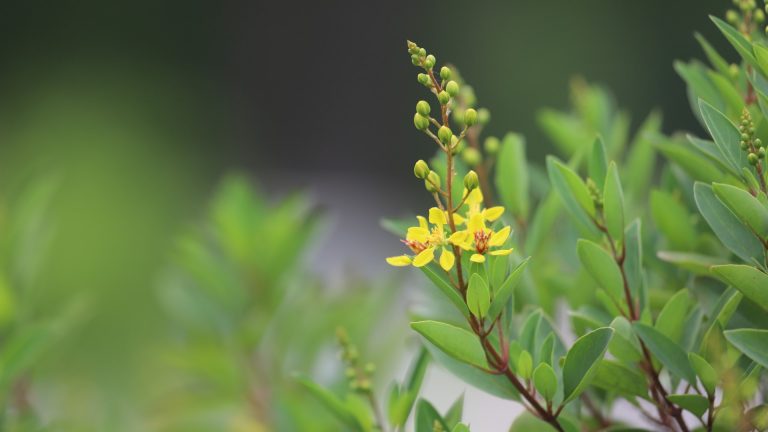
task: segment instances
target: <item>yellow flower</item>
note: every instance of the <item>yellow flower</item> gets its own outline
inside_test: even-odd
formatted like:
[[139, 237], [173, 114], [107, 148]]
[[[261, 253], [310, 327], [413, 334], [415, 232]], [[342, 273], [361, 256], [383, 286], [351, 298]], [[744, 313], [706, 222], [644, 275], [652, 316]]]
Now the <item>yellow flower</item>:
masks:
[[439, 264], [445, 271], [449, 271], [455, 264], [455, 258], [451, 249], [445, 247], [448, 243], [445, 233], [445, 226], [447, 222], [447, 213], [433, 206], [429, 211], [428, 220], [422, 216], [417, 216], [418, 226], [409, 227], [406, 233], [406, 237], [403, 241], [415, 255], [413, 256], [403, 255], [386, 258], [387, 263], [394, 266], [405, 266], [412, 265], [416, 267], [422, 267], [435, 260], [435, 249], [441, 248]]
[[509, 255], [513, 249], [490, 249], [503, 246], [510, 234], [511, 229], [508, 225], [498, 231], [494, 231], [486, 226], [486, 222], [492, 222], [500, 218], [504, 211], [504, 207], [498, 206], [485, 209], [481, 207], [483, 199], [479, 189], [475, 189], [468, 196], [466, 202], [468, 207], [467, 216], [465, 220], [466, 229], [457, 231], [450, 236], [448, 241], [464, 250], [474, 252], [470, 258], [471, 262], [480, 263], [485, 262], [485, 254], [496, 255]]

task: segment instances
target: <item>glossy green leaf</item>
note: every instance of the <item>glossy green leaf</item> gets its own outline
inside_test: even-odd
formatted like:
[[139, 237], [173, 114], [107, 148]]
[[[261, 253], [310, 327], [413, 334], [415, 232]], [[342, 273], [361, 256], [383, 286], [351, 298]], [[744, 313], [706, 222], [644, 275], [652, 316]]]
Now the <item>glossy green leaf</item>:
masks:
[[533, 381], [535, 387], [545, 400], [552, 401], [557, 392], [558, 384], [558, 380], [554, 371], [550, 365], [546, 363], [540, 363], [533, 372]]
[[748, 357], [763, 367], [768, 369], [768, 330], [760, 329], [738, 329], [734, 330], [729, 330], [724, 332], [725, 338], [739, 350]]
[[717, 198], [709, 185], [698, 182], [694, 186], [694, 195], [696, 204], [700, 212], [715, 234], [726, 247], [743, 260], [749, 262], [762, 262], [764, 253], [762, 246], [758, 240], [721, 201]]
[[746, 154], [739, 148], [740, 134], [736, 126], [722, 113], [703, 100], [699, 104], [700, 109], [703, 120], [713, 140], [720, 151], [733, 169], [738, 170], [747, 165]]
[[528, 380], [531, 376], [533, 367], [533, 360], [531, 354], [527, 351], [522, 351], [517, 359], [515, 370], [517, 374], [521, 377]]
[[665, 251], [659, 251], [656, 256], [661, 260], [669, 263], [700, 276], [710, 275], [710, 268], [715, 265], [725, 264], [727, 261], [721, 258], [692, 253]]
[[706, 397], [696, 394], [672, 394], [668, 396], [669, 401], [692, 413], [698, 417], [700, 417], [709, 409], [709, 402]]
[[737, 187], [725, 184], [716, 183], [711, 186], [714, 193], [739, 219], [742, 223], [750, 228], [752, 232], [763, 239], [768, 238], [768, 210], [765, 205], [747, 191]]
[[623, 192], [616, 164], [612, 161], [609, 166], [605, 179], [605, 183], [603, 191], [604, 209], [603, 209], [606, 228], [613, 239], [623, 244], [625, 227], [624, 224], [624, 199]]
[[482, 319], [487, 313], [490, 306], [490, 292], [487, 283], [479, 274], [475, 273], [471, 275], [466, 293], [467, 303], [471, 313], [475, 316]]
[[695, 353], [692, 352], [688, 354], [690, 363], [703, 385], [708, 395], [714, 395], [719, 379], [718, 375], [714, 368], [702, 357]]
[[470, 432], [470, 430], [468, 426], [462, 423], [458, 423], [460, 424], [455, 425], [451, 432]]
[[450, 282], [448, 279], [437, 272], [438, 267], [431, 265], [421, 267], [421, 269], [432, 282], [434, 286], [438, 288], [441, 292], [461, 313], [464, 317], [469, 318], [470, 312], [460, 293], [456, 289]]
[[589, 385], [592, 378], [597, 370], [597, 366], [602, 358], [607, 348], [614, 330], [612, 329], [605, 327], [593, 331], [577, 339], [566, 355], [562, 370], [564, 393], [564, 402], [570, 401], [577, 397]]
[[462, 419], [464, 407], [464, 393], [456, 399], [443, 416], [445, 422], [449, 428], [454, 428]]
[[635, 368], [631, 368], [615, 360], [602, 359], [599, 363], [596, 373], [592, 381], [593, 386], [610, 392], [614, 392], [625, 396], [640, 397], [645, 399], [649, 399], [646, 378]]
[[511, 272], [503, 283], [495, 293], [487, 314], [488, 318], [492, 321], [503, 311], [510, 298], [513, 294], [515, 288], [521, 279], [525, 269], [529, 261], [530, 257], [524, 260]]
[[710, 18], [722, 32], [731, 44], [741, 56], [746, 61], [754, 66], [758, 66], [753, 54], [752, 44], [736, 29], [724, 21], [711, 15]]
[[642, 354], [639, 342], [633, 331], [630, 323], [626, 318], [619, 316], [612, 321], [610, 327], [614, 329], [614, 334], [609, 345], [609, 352], [618, 359], [628, 363], [636, 362], [642, 360]]
[[681, 347], [664, 335], [652, 327], [636, 321], [633, 326], [637, 334], [645, 344], [653, 355], [673, 374], [691, 383], [695, 383], [695, 374], [688, 361], [688, 357]]
[[443, 419], [435, 408], [427, 401], [421, 398], [416, 405], [415, 430], [417, 432], [434, 432], [434, 426], [436, 422], [440, 424], [445, 431], [450, 430]]
[[681, 289], [668, 300], [658, 315], [655, 325], [655, 329], [666, 336], [675, 343], [680, 343], [683, 334], [684, 326], [688, 311], [691, 305], [691, 297], [688, 289]]
[[499, 199], [513, 216], [527, 220], [530, 207], [528, 168], [526, 157], [524, 138], [520, 135], [511, 133], [506, 135], [502, 141], [496, 162], [495, 179]]
[[453, 358], [471, 365], [483, 368], [488, 368], [487, 362], [484, 351], [477, 336], [469, 331], [449, 324], [435, 321], [419, 321], [411, 323], [411, 327], [434, 345]]
[[768, 311], [768, 275], [757, 269], [751, 266], [743, 265], [720, 265], [712, 267], [712, 272], [720, 278], [740, 291], [748, 298], [764, 309]]
[[613, 257], [605, 249], [593, 242], [583, 239], [579, 239], [577, 243], [577, 251], [580, 262], [587, 271], [602, 289], [617, 303], [621, 305], [624, 305], [623, 279], [621, 275], [620, 270]]
[[594, 230], [594, 224], [591, 219], [595, 214], [595, 207], [590, 193], [582, 179], [572, 170], [568, 167], [551, 156], [547, 158], [547, 168], [549, 176], [553, 189], [557, 192], [569, 213], [576, 219], [583, 228]]
[[701, 46], [711, 65], [719, 72], [723, 74], [726, 74], [730, 72], [730, 64], [711, 46], [701, 34], [695, 32], [695, 37]]

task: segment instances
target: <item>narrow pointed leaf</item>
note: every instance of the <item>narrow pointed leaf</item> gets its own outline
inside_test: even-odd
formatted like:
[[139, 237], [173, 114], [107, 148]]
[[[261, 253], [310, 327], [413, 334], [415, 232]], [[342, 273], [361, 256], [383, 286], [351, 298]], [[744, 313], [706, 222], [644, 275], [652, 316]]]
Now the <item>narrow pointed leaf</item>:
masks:
[[411, 327], [430, 342], [448, 355], [460, 361], [482, 368], [487, 368], [488, 366], [484, 351], [477, 336], [469, 331], [449, 324], [435, 321], [419, 321], [411, 323]]
[[712, 267], [712, 272], [720, 278], [740, 291], [748, 298], [764, 309], [768, 311], [768, 275], [759, 270], [754, 267], [745, 265], [720, 265]]
[[570, 401], [577, 397], [589, 385], [592, 378], [597, 370], [597, 366], [602, 358], [607, 348], [613, 332], [610, 328], [605, 327], [593, 331], [576, 340], [566, 355], [562, 370], [564, 391], [564, 402]]
[[688, 357], [681, 347], [654, 328], [639, 322], [633, 323], [635, 331], [651, 352], [671, 373], [691, 383], [695, 383], [695, 374], [688, 361]]

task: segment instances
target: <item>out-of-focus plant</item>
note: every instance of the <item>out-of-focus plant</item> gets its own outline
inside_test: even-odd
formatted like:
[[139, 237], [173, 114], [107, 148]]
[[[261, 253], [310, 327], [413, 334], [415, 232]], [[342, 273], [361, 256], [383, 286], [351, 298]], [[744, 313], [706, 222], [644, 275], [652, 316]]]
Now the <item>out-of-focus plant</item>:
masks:
[[[330, 290], [302, 268], [303, 254], [322, 219], [305, 195], [298, 194], [287, 197], [274, 204], [253, 187], [245, 176], [233, 175], [226, 177], [216, 192], [206, 223], [191, 228], [179, 239], [174, 268], [162, 284], [162, 299], [173, 321], [170, 348], [161, 352], [164, 366], [176, 370], [158, 384], [153, 424], [160, 430], [217, 430], [250, 431], [273, 430], [309, 431], [338, 430], [337, 424], [293, 378], [294, 372], [303, 371], [302, 382], [309, 383], [309, 375], [326, 385], [344, 385], [343, 369], [324, 366], [334, 352], [328, 348], [335, 328], [339, 326], [350, 328], [356, 338], [374, 332], [374, 326], [388, 313], [398, 290], [353, 280], [346, 281], [344, 286]], [[395, 331], [381, 331], [382, 337], [371, 349], [384, 359], [390, 353]]]
[[[761, 28], [765, 14], [753, 0], [734, 0], [738, 10], [728, 11], [728, 22], [712, 19], [741, 57], [741, 63], [730, 64], [701, 37], [697, 37], [713, 67], [694, 62], [674, 65], [686, 82], [693, 109], [712, 139], [662, 135], [660, 115], [652, 112], [629, 140], [630, 121], [604, 90], [574, 81], [572, 112], [543, 110], [538, 119], [562, 157], [548, 156], [545, 171], [526, 162], [523, 137], [511, 133], [500, 141], [488, 137], [482, 153], [478, 142], [489, 113], [473, 108], [474, 98], [452, 66], [435, 71], [436, 58], [411, 41], [407, 46], [413, 64], [422, 70], [417, 80], [432, 93], [437, 102], [418, 101], [413, 125], [437, 145], [437, 156], [428, 163], [419, 159], [413, 168], [435, 205], [413, 222], [388, 220], [384, 226], [401, 235], [407, 254], [386, 258], [391, 265], [417, 267], [428, 279], [435, 294], [454, 306], [451, 312], [436, 308], [410, 323], [436, 361], [471, 385], [523, 405], [527, 411], [511, 425], [510, 430], [598, 430], [747, 431], [768, 429], [768, 409], [763, 368], [768, 367], [768, 200], [764, 139], [768, 139], [768, 42]], [[355, 430], [398, 430], [405, 426], [415, 395], [401, 401], [402, 388], [419, 390], [396, 382], [386, 411], [404, 413], [393, 418], [376, 415], [382, 404], [372, 397], [366, 407], [356, 410], [331, 394], [329, 406]], [[464, 430], [468, 427], [430, 409], [416, 410], [415, 431]], [[353, 365], [353, 387], [367, 394], [371, 391]], [[360, 410], [370, 422], [348, 421]], [[657, 165], [657, 151], [671, 163]], [[512, 250], [512, 227], [516, 232], [516, 250]], [[557, 311], [568, 308], [568, 321]], [[431, 406], [422, 399], [417, 406]]]

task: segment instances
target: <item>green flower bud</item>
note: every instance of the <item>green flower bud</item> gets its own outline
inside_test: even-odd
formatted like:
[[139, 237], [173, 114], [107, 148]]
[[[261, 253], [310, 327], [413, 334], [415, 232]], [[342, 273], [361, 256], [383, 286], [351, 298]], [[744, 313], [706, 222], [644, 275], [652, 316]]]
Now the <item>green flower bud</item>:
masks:
[[752, 165], [757, 165], [759, 161], [759, 160], [758, 156], [754, 153], [749, 153], [748, 156], [748, 162]]
[[374, 371], [375, 373], [376, 368], [375, 364], [368, 362], [365, 366], [365, 372], [369, 374], [372, 374]]
[[753, 142], [756, 147], [762, 147], [762, 143], [761, 139], [757, 138], [753, 141]]
[[490, 112], [488, 109], [484, 108], [480, 108], [478, 111], [478, 123], [485, 125], [486, 124], [490, 121]]
[[437, 192], [441, 184], [439, 175], [434, 171], [430, 171], [425, 181], [425, 187], [428, 192], [432, 193]]
[[749, 139], [749, 135], [745, 133], [742, 133], [741, 136], [741, 140], [745, 140], [745, 141]]
[[459, 91], [459, 86], [457, 82], [455, 81], [449, 81], [446, 85], [445, 89], [451, 97], [454, 97], [458, 95]]
[[429, 175], [430, 171], [428, 164], [423, 160], [418, 160], [415, 164], [413, 170], [414, 174], [417, 178], [424, 179]]
[[458, 138], [454, 135], [451, 142], [451, 154], [454, 155], [460, 153], [465, 149], [466, 145], [466, 140], [458, 141]]
[[479, 180], [478, 176], [475, 171], [471, 170], [465, 175], [463, 182], [466, 189], [470, 191], [476, 189], [479, 185]]
[[429, 115], [431, 110], [430, 107], [429, 103], [423, 100], [421, 100], [416, 104], [416, 109], [417, 113], [425, 117]]
[[451, 129], [446, 126], [441, 126], [439, 130], [438, 131], [438, 137], [441, 142], [446, 145], [450, 144], [453, 136]]
[[478, 115], [476, 110], [471, 108], [470, 108], [465, 111], [464, 116], [464, 122], [466, 126], [472, 126], [477, 123], [477, 119]]
[[407, 40], [407, 44], [408, 52], [413, 55], [414, 54], [418, 54], [419, 50], [419, 48], [417, 44], [411, 41]]
[[438, 98], [439, 102], [443, 105], [446, 105], [450, 100], [450, 95], [444, 90], [438, 94]]
[[431, 84], [431, 80], [429, 76], [427, 74], [423, 73], [419, 73], [417, 77], [419, 83], [420, 83], [425, 86], [430, 86]]
[[754, 13], [754, 18], [755, 22], [760, 23], [762, 23], [765, 19], [765, 15], [763, 11], [758, 9]]
[[419, 51], [419, 56], [421, 57], [425, 57], [426, 55], [426, 50], [424, 48], [420, 48]]
[[475, 148], [471, 147], [468, 147], [462, 151], [461, 155], [464, 162], [469, 166], [477, 166], [482, 160], [482, 156], [480, 152]]
[[464, 122], [465, 110], [463, 109], [459, 106], [455, 107], [451, 110], [451, 115], [452, 119], [454, 122], [463, 124]]
[[[731, 64], [729, 67], [729, 72], [732, 78], [735, 78], [739, 76], [740, 71], [739, 66], [735, 64]], [[768, 33], [768, 27], [766, 27], [766, 33]]]
[[354, 378], [356, 375], [356, 370], [353, 368], [347, 368], [345, 372], [346, 377], [349, 378]]
[[758, 153], [757, 154], [760, 159], [764, 159], [766, 154], [766, 152], [765, 148], [762, 148], [762, 147], [758, 149]]
[[467, 105], [472, 106], [476, 103], [476, 97], [473, 88], [470, 86], [465, 84], [460, 87], [460, 93], [463, 100]]
[[726, 19], [729, 23], [733, 24], [738, 23], [739, 19], [739, 15], [737, 14], [739, 13], [734, 10], [728, 10], [726, 13]]
[[371, 384], [370, 380], [366, 379], [361, 379], [358, 384], [358, 387], [360, 391], [366, 392], [370, 390], [371, 388]]
[[743, 150], [747, 150], [748, 148], [748, 143], [746, 141], [742, 140], [741, 142], [740, 140], [740, 148]]
[[412, 64], [416, 66], [419, 66], [421, 62], [420, 59], [421, 58], [417, 55], [412, 55], [411, 58]]
[[428, 118], [417, 113], [415, 114], [414, 115], [414, 126], [415, 126], [417, 130], [423, 131], [427, 129], [428, 128], [430, 123]]
[[440, 76], [443, 80], [447, 80], [451, 78], [451, 71], [449, 67], [443, 66], [440, 70]]
[[435, 64], [436, 60], [434, 56], [432, 55], [427, 55], [425, 61], [425, 68], [428, 69], [428, 70], [433, 68]]
[[494, 154], [498, 152], [500, 146], [500, 142], [498, 138], [491, 136], [490, 136], [485, 139], [484, 144], [484, 148], [487, 154]]

